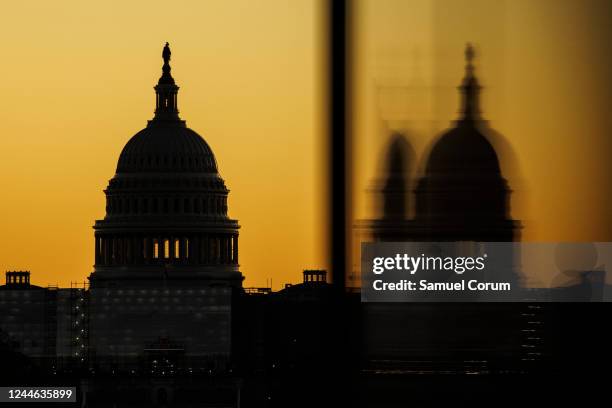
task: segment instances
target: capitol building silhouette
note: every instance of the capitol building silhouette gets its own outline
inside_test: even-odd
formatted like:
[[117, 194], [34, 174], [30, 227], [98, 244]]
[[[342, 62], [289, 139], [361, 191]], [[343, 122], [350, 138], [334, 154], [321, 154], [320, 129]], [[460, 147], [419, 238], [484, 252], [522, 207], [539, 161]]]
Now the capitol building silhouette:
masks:
[[[219, 174], [214, 154], [205, 140], [180, 119], [177, 96], [179, 88], [171, 74], [169, 45], [164, 46], [162, 74], [155, 88], [156, 96], [155, 116], [146, 127], [131, 138], [121, 152], [115, 174], [105, 191], [107, 201], [105, 218], [95, 223], [95, 268], [90, 277], [90, 349], [101, 369], [139, 369], [143, 343], [147, 345], [145, 350], [155, 350], [163, 344], [179, 344], [188, 352], [181, 356], [182, 363], [193, 369], [214, 362], [215, 367], [225, 365], [230, 355], [231, 305], [234, 292], [241, 287], [243, 277], [238, 269], [238, 222], [227, 217], [227, 202], [228, 190]], [[158, 361], [155, 369], [172, 370]]]

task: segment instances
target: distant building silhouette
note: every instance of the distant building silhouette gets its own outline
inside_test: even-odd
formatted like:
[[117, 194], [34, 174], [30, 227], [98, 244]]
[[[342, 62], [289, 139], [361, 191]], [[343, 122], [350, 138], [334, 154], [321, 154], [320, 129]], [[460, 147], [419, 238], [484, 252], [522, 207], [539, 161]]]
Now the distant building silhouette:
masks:
[[[227, 216], [228, 189], [219, 174], [214, 154], [204, 139], [188, 127], [179, 116], [177, 93], [179, 88], [171, 74], [169, 45], [164, 46], [162, 74], [155, 88], [156, 96], [155, 116], [146, 127], [131, 138], [121, 152], [115, 174], [106, 188], [106, 217], [95, 222], [95, 268], [89, 278], [91, 296], [90, 319], [92, 363], [97, 370], [125, 371], [129, 372], [151, 370], [152, 356], [162, 354], [163, 344], [168, 345], [168, 359], [176, 358], [176, 348], [181, 348], [181, 370], [227, 369], [231, 351], [231, 323], [232, 299], [243, 278], [238, 266], [238, 223]], [[155, 353], [150, 353], [152, 343], [160, 345]]]
[[74, 285], [70, 288], [42, 287], [30, 284], [30, 271], [6, 271], [6, 285], [0, 286], [0, 327], [6, 334], [10, 343], [14, 345], [15, 350], [32, 359], [34, 365], [50, 373], [68, 371], [85, 367], [88, 348], [88, 334], [87, 330], [88, 312], [87, 303], [88, 295], [84, 287]]
[[[246, 386], [242, 393], [246, 406], [316, 406], [320, 404], [327, 406], [331, 398], [337, 398], [340, 394], [345, 402], [346, 397], [333, 379], [350, 369], [343, 358], [351, 348], [360, 344], [358, 337], [360, 333], [354, 333], [354, 342], [349, 344], [342, 342], [343, 324], [356, 330], [359, 313], [359, 296], [341, 297], [332, 285], [327, 282], [327, 272], [323, 270], [304, 270], [302, 283], [288, 284], [281, 290], [273, 292], [264, 288], [247, 289], [247, 294], [241, 297], [234, 317], [237, 321], [235, 337], [240, 373], [261, 387], [255, 388]], [[349, 363], [357, 365], [359, 361], [357, 352], [352, 354], [356, 358]]]

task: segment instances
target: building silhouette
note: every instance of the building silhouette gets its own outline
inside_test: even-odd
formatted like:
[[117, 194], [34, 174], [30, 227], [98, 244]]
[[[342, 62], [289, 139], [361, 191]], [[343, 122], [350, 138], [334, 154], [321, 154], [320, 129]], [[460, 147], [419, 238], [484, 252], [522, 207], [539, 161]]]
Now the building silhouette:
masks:
[[78, 371], [89, 363], [86, 359], [89, 344], [88, 339], [88, 294], [84, 287], [74, 284], [69, 288], [59, 288], [54, 286], [44, 287], [30, 284], [30, 271], [7, 271], [5, 285], [0, 286], [0, 328], [7, 337], [7, 341], [17, 353], [32, 360], [30, 370], [52, 373]]
[[180, 119], [177, 96], [179, 88], [171, 74], [169, 46], [166, 42], [163, 52], [162, 74], [155, 88], [156, 101], [154, 118], [128, 141], [120, 154], [115, 175], [106, 188], [106, 217], [95, 222], [95, 267], [90, 276], [90, 359], [96, 369], [157, 372], [160, 362], [160, 355], [166, 347], [170, 362], [181, 359], [181, 369], [194, 370], [226, 369], [231, 350], [231, 326], [232, 298], [241, 285], [243, 279], [238, 266], [238, 223], [228, 217], [227, 199], [228, 189], [219, 174], [214, 154], [205, 140]]

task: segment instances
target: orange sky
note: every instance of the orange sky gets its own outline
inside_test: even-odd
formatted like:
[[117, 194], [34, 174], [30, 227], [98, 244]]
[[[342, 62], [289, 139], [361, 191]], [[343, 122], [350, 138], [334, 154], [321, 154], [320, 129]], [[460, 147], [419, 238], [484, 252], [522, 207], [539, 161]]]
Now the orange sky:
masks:
[[320, 234], [322, 201], [318, 192], [317, 167], [320, 163], [317, 114], [320, 70], [317, 64], [317, 21], [313, 2], [276, 0], [253, 1], [143, 1], [70, 2], [12, 2], [4, 5], [0, 33], [2, 46], [0, 118], [0, 269], [31, 269], [34, 283], [69, 285], [71, 280], [84, 280], [93, 269], [93, 221], [104, 216], [105, 199], [102, 191], [115, 171], [116, 161], [123, 145], [153, 117], [155, 84], [161, 73], [161, 51], [165, 41], [171, 42], [173, 72], [179, 87], [179, 104], [182, 118], [210, 143], [230, 192], [229, 213], [241, 223], [240, 258], [247, 285], [264, 285], [267, 278], [273, 278], [276, 289], [284, 282], [301, 280], [301, 269], [324, 266]]
[[[160, 74], [162, 45], [171, 42], [173, 74], [179, 86], [181, 117], [210, 143], [230, 191], [229, 212], [242, 223], [240, 255], [246, 286], [263, 285], [271, 277], [277, 290], [283, 282], [299, 282], [301, 269], [325, 267], [324, 220], [322, 132], [321, 17], [316, 0], [158, 1], [109, 1], [95, 3], [75, 1], [5, 3], [0, 26], [2, 45], [0, 116], [0, 269], [31, 269], [34, 283], [68, 285], [71, 281], [84, 280], [93, 268], [93, 221], [104, 216], [104, 189], [113, 175], [122, 146], [153, 116], [154, 86]], [[480, 52], [476, 70], [484, 86], [483, 110], [492, 127], [503, 134], [516, 153], [518, 166], [505, 166], [515, 192], [513, 217], [525, 220], [525, 240], [610, 240], [611, 191], [608, 158], [612, 145], [611, 84], [610, 5], [604, 0], [515, 0], [511, 1], [461, 0], [360, 0], [356, 24], [355, 115], [356, 156], [354, 200], [357, 219], [371, 217], [375, 212], [367, 189], [375, 179], [388, 130], [406, 130], [419, 153], [449, 124], [458, 108], [455, 90], [463, 74], [463, 44], [471, 40]]]

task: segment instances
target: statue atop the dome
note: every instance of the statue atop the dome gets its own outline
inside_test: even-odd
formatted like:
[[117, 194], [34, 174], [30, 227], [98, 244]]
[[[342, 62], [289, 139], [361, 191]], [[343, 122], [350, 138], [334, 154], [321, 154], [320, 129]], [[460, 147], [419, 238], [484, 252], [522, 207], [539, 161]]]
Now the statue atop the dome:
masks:
[[468, 65], [472, 65], [475, 55], [475, 51], [471, 43], [467, 43], [466, 45], [465, 54], [465, 58]]
[[171, 75], [171, 68], [169, 62], [171, 58], [171, 52], [168, 41], [166, 42], [162, 52], [162, 57], [164, 62], [162, 68], [162, 75], [159, 81], [159, 84], [165, 83], [166, 84], [174, 84], [174, 80]]
[[465, 123], [480, 120], [479, 101], [479, 92], [481, 88], [475, 75], [475, 68], [473, 63], [475, 58], [475, 50], [471, 43], [467, 43], [465, 50], [465, 76], [459, 88], [462, 93], [462, 120]]
[[171, 58], [171, 51], [169, 47], [169, 43], [167, 41], [163, 49], [162, 56], [165, 65], [168, 65]]

